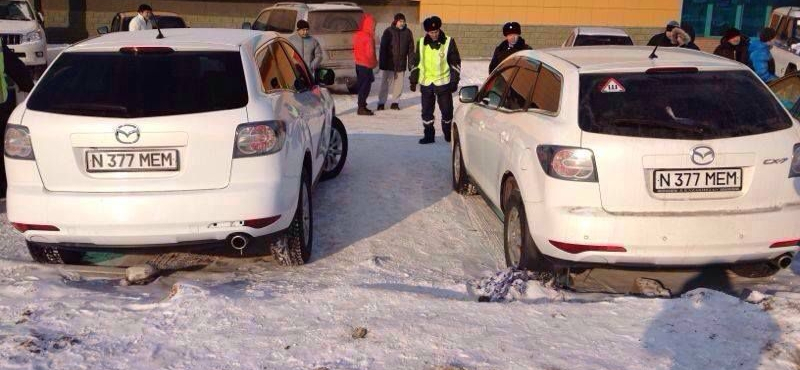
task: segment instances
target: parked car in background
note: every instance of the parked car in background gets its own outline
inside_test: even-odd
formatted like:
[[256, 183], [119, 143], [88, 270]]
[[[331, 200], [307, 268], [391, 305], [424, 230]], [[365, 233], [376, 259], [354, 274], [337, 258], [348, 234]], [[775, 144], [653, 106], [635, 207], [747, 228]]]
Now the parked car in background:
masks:
[[617, 28], [599, 27], [575, 27], [561, 47], [589, 46], [608, 45], [634, 45], [631, 37], [623, 30]]
[[771, 17], [769, 27], [775, 29], [777, 34], [775, 41], [775, 47], [772, 48], [772, 55], [775, 61], [775, 74], [779, 77], [797, 71], [800, 64], [800, 31], [798, 22], [800, 21], [800, 7], [784, 7], [773, 10]]
[[[83, 41], [63, 51], [30, 94], [27, 104], [18, 106], [7, 126], [4, 149], [8, 182], [7, 207], [9, 220], [24, 236], [33, 260], [45, 263], [79, 263], [85, 251], [101, 249], [123, 251], [131, 247], [139, 249], [197, 245], [223, 242], [235, 249], [269, 250], [281, 264], [295, 265], [307, 262], [311, 252], [313, 218], [311, 192], [317, 182], [338, 176], [347, 156], [347, 135], [344, 126], [334, 115], [334, 102], [328, 91], [310, 77], [305, 63], [292, 46], [276, 33], [218, 29], [175, 29], [164, 39], [156, 39], [157, 31], [117, 32]], [[333, 83], [332, 74], [322, 83]]]
[[47, 43], [44, 28], [44, 22], [43, 15], [34, 11], [32, 4], [26, 0], [2, 0], [0, 4], [0, 41], [14, 51], [21, 60], [31, 69], [32, 75], [36, 79], [43, 73], [47, 66]]
[[[116, 32], [125, 32], [129, 31], [129, 25], [132, 19], [138, 15], [138, 13], [134, 11], [130, 12], [125, 12], [117, 13], [112, 20], [110, 26], [102, 26], [97, 29], [98, 34], [104, 34]], [[158, 26], [158, 27], [162, 29], [188, 28], [188, 26], [184, 19], [179, 15], [175, 13], [157, 11], [153, 13]]]
[[[800, 128], [753, 72], [744, 64], [680, 48], [659, 49], [656, 60], [648, 58], [653, 48], [604, 46], [523, 51], [506, 60], [491, 74], [482, 87], [465, 87], [460, 90], [461, 107], [457, 110], [453, 127], [452, 165], [454, 190], [466, 195], [480, 191], [504, 221], [505, 252], [507, 265], [543, 271], [554, 267], [629, 266], [687, 267], [718, 264], [734, 266], [734, 271], [763, 271], [770, 274], [789, 266], [800, 247], [800, 208], [797, 201], [800, 184]], [[748, 96], [731, 103], [730, 96]], [[760, 265], [764, 270], [742, 269]]]
[[354, 3], [348, 2], [332, 2], [320, 4], [309, 4], [293, 2], [283, 2], [262, 10], [253, 23], [245, 22], [242, 28], [263, 31], [274, 31], [286, 37], [294, 32], [298, 20], [305, 20], [310, 23], [310, 35], [317, 39], [323, 50], [322, 68], [331, 69], [336, 73], [336, 84], [351, 90], [355, 89], [356, 80], [352, 38], [357, 29], [364, 10]]

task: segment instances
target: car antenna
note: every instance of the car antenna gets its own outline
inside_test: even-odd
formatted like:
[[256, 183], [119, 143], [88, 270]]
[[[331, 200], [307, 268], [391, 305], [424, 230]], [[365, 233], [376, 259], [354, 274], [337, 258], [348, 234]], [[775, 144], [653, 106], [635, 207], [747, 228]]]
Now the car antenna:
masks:
[[656, 54], [657, 48], [658, 50], [659, 45], [657, 44], [649, 56], [649, 59], [655, 59], [659, 57]]
[[156, 39], [164, 39], [165, 37], [162, 32], [159, 26], [157, 20], [157, 18], [154, 14], [153, 16], [153, 23], [155, 26], [158, 32]]

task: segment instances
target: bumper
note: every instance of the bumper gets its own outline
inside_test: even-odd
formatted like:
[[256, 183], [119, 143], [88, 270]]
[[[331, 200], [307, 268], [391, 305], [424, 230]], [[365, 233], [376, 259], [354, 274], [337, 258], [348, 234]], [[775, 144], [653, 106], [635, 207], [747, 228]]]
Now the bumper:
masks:
[[[778, 248], [769, 248], [776, 242], [800, 239], [800, 207], [789, 207], [773, 212], [687, 216], [623, 216], [610, 214], [598, 208], [558, 208], [548, 207], [543, 203], [525, 203], [526, 212], [533, 239], [542, 253], [561, 263], [574, 264], [663, 267], [699, 266], [769, 260], [785, 254], [800, 251], [800, 247], [794, 246]], [[554, 246], [550, 241], [582, 245], [623, 247], [625, 252], [611, 252], [589, 251], [577, 253], [569, 253]]]
[[21, 59], [26, 66], [32, 67], [36, 66], [41, 68], [47, 65], [47, 44], [43, 41], [34, 42], [14, 45], [8, 45], [11, 50]]

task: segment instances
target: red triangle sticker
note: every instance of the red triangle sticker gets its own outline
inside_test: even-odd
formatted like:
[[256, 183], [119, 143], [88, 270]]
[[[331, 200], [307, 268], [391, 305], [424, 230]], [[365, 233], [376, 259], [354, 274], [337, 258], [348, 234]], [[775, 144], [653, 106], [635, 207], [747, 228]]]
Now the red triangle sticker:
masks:
[[617, 80], [614, 78], [609, 78], [602, 86], [600, 90], [603, 93], [621, 93], [626, 91], [625, 87]]

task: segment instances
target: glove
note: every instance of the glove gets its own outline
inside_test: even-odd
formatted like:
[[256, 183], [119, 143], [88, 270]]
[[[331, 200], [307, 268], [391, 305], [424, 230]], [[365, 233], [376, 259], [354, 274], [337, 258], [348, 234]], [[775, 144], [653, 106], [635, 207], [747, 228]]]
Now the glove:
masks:
[[454, 93], [458, 91], [458, 83], [452, 83], [451, 81], [449, 88], [450, 86], [450, 92], [453, 93]]
[[411, 83], [410, 86], [410, 91], [415, 92], [416, 92], [417, 88], [417, 84], [413, 83]]

